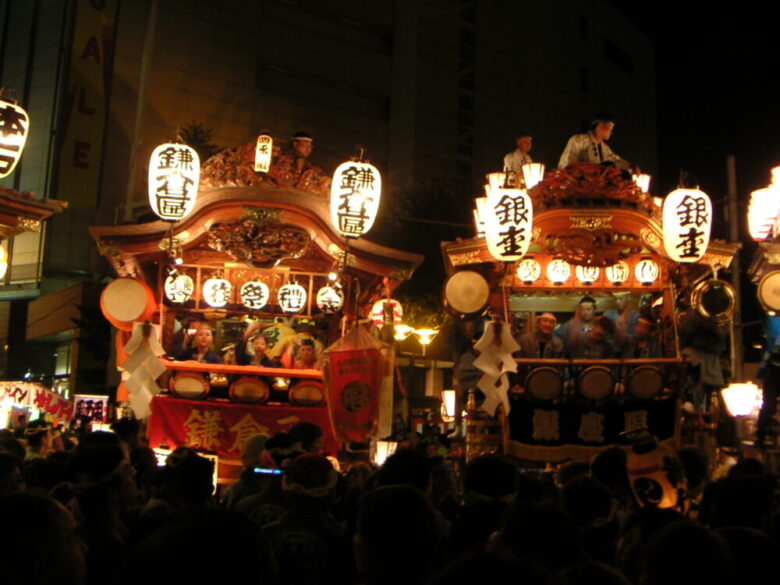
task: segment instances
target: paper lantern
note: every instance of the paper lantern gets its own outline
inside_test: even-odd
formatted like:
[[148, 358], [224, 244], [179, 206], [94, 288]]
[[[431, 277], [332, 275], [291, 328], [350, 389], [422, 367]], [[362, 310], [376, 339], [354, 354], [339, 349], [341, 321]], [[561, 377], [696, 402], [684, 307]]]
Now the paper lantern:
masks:
[[521, 259], [528, 250], [532, 238], [533, 208], [531, 200], [525, 190], [510, 188], [495, 188], [492, 184], [488, 190], [485, 213], [479, 215], [485, 224], [485, 236], [488, 249], [491, 255], [499, 261], [512, 262]]
[[531, 189], [541, 181], [544, 177], [545, 165], [541, 163], [525, 163], [521, 168], [526, 189]]
[[370, 230], [375, 220], [377, 214], [381, 196], [381, 176], [379, 172], [373, 165], [363, 162], [352, 161], [343, 163], [335, 171], [331, 188], [331, 219], [335, 228], [345, 237], [360, 237]]
[[373, 459], [375, 464], [380, 467], [382, 466], [387, 458], [395, 452], [398, 445], [399, 444], [395, 441], [378, 440], [375, 444], [375, 450]]
[[634, 273], [637, 280], [644, 285], [650, 285], [655, 282], [659, 275], [659, 266], [652, 260], [648, 259], [644, 259], [636, 264]]
[[209, 306], [217, 308], [224, 307], [230, 300], [232, 292], [232, 286], [230, 282], [223, 278], [214, 277], [206, 280], [202, 288], [204, 299]]
[[29, 118], [25, 110], [11, 100], [0, 99], [0, 178], [4, 178], [12, 173], [20, 158], [25, 145], [29, 129]]
[[4, 278], [7, 271], [8, 265], [8, 255], [6, 247], [0, 243], [0, 279]]
[[762, 407], [763, 397], [762, 390], [758, 388], [755, 384], [751, 382], [745, 383], [733, 383], [720, 391], [729, 414], [733, 417], [748, 416], [757, 408]]
[[259, 310], [265, 307], [270, 297], [270, 291], [268, 286], [264, 282], [252, 280], [243, 284], [239, 292], [242, 304], [251, 310]]
[[605, 273], [608, 280], [615, 285], [620, 285], [626, 282], [630, 275], [630, 268], [627, 262], [623, 261], [620, 261], [615, 264], [606, 268]]
[[456, 391], [452, 389], [441, 390], [442, 402], [442, 407], [441, 411], [443, 420], [446, 422], [451, 422], [455, 419], [456, 411]]
[[320, 288], [316, 296], [316, 305], [323, 313], [336, 313], [343, 307], [344, 301], [344, 295], [341, 289], [329, 286], [325, 286]]
[[776, 186], [771, 186], [766, 188], [760, 189], [752, 192], [748, 210], [748, 225], [751, 236], [755, 241], [763, 240], [772, 235], [773, 229], [780, 214], [780, 189]]
[[194, 283], [192, 278], [185, 274], [175, 274], [167, 277], [164, 284], [164, 289], [166, 296], [171, 302], [178, 303], [185, 303], [190, 299], [194, 291]]
[[677, 262], [689, 263], [698, 261], [706, 251], [709, 240], [712, 221], [712, 206], [709, 197], [703, 192], [697, 189], [676, 189], [665, 198], [663, 209], [663, 235], [664, 247], [669, 258]]
[[486, 212], [485, 208], [487, 204], [487, 197], [480, 197], [475, 199], [475, 207], [473, 211], [476, 229], [478, 237], [484, 237], [485, 227], [484, 217]]
[[381, 299], [373, 304], [370, 314], [372, 321], [375, 325], [380, 326], [388, 322], [391, 324], [397, 324], [401, 323], [403, 315], [403, 308], [400, 302], [394, 299]]
[[550, 262], [547, 266], [547, 278], [552, 282], [557, 285], [563, 284], [565, 282], [571, 277], [571, 267], [567, 262], [561, 259], [557, 259]]
[[295, 313], [300, 311], [306, 306], [307, 298], [306, 290], [300, 285], [296, 283], [288, 283], [279, 288], [277, 295], [279, 306], [284, 312]]
[[651, 179], [651, 175], [642, 173], [643, 174], [635, 174], [631, 176], [635, 184], [645, 193], [649, 193], [649, 187]]
[[518, 265], [517, 272], [516, 272], [518, 279], [522, 281], [525, 284], [531, 284], [537, 280], [541, 275], [541, 265], [535, 260], [531, 258], [525, 258]]
[[184, 144], [167, 143], [158, 146], [152, 153], [149, 166], [148, 191], [150, 205], [153, 211], [162, 219], [168, 221], [177, 221], [187, 216], [193, 209], [197, 196], [199, 182], [200, 166], [199, 156], [194, 149]]
[[273, 145], [273, 140], [270, 135], [263, 133], [258, 136], [256, 144], [254, 167], [255, 172], [261, 172], [266, 173], [269, 171], [271, 162]]
[[598, 279], [600, 275], [600, 270], [598, 267], [588, 266], [577, 266], [575, 270], [576, 277], [582, 284], [586, 285], [590, 285]]

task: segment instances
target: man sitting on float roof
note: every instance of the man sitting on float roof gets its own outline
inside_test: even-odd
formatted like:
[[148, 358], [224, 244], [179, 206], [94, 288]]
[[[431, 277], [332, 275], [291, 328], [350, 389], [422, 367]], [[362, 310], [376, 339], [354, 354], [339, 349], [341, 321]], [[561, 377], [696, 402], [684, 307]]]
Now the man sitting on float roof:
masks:
[[564, 357], [565, 350], [563, 341], [552, 333], [557, 323], [557, 320], [554, 314], [545, 311], [537, 318], [535, 331], [521, 335], [519, 339], [519, 344], [521, 348], [521, 357], [526, 358], [556, 359]]
[[559, 160], [558, 168], [562, 169], [573, 163], [609, 163], [621, 169], [626, 170], [630, 168], [631, 164], [613, 152], [605, 142], [611, 138], [614, 127], [614, 122], [611, 115], [606, 114], [597, 114], [590, 125], [589, 133], [575, 135], [570, 138]]

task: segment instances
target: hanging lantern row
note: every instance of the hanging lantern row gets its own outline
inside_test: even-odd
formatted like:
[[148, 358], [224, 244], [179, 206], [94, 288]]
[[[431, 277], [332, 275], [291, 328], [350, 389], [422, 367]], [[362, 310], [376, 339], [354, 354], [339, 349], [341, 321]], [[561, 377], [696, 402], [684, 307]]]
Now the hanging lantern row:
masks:
[[689, 263], [698, 261], [705, 253], [709, 242], [712, 222], [712, 204], [707, 194], [698, 189], [678, 189], [668, 194], [664, 201], [663, 210], [663, 238], [665, 250], [670, 259], [676, 262]]
[[[554, 259], [547, 264], [546, 273], [547, 279], [556, 285], [561, 285], [570, 279], [572, 272], [571, 264], [561, 259]], [[541, 264], [533, 258], [526, 258], [518, 263], [516, 273], [518, 279], [527, 285], [531, 285], [541, 277], [542, 271]], [[659, 267], [652, 259], [642, 259], [636, 264], [634, 274], [637, 281], [644, 285], [651, 285], [656, 281], [659, 275]], [[613, 265], [605, 268], [606, 278], [615, 286], [621, 285], [628, 281], [632, 270], [626, 261], [620, 261]], [[575, 276], [582, 285], [590, 286], [600, 278], [601, 272], [599, 267], [575, 266]]]
[[[221, 308], [228, 304], [233, 292], [233, 287], [229, 281], [220, 277], [212, 277], [205, 281], [202, 288], [203, 299], [210, 307]], [[271, 295], [268, 285], [261, 281], [253, 280], [244, 283], [239, 290], [240, 301], [247, 309], [255, 311], [263, 309], [269, 302]], [[166, 297], [170, 302], [182, 304], [190, 300], [194, 291], [194, 283], [192, 278], [185, 274], [172, 274], [165, 279], [164, 288]], [[307, 301], [307, 293], [304, 287], [296, 283], [287, 283], [277, 290], [277, 299], [279, 306], [284, 312], [295, 313], [305, 308]], [[344, 295], [340, 287], [324, 286], [317, 291], [316, 300], [317, 307], [324, 313], [336, 313], [344, 306]]]
[[12, 173], [20, 158], [24, 148], [29, 130], [29, 117], [25, 110], [12, 100], [3, 97], [0, 101], [0, 178], [4, 178]]
[[772, 182], [766, 187], [752, 192], [748, 210], [748, 225], [751, 236], [754, 241], [760, 241], [777, 235], [778, 231], [777, 226], [780, 215], [780, 165], [772, 170]]
[[532, 236], [533, 214], [533, 206], [530, 198], [525, 190], [513, 188], [506, 188], [505, 183], [505, 173], [490, 173], [488, 177], [488, 183], [485, 187], [487, 197], [483, 209], [479, 211], [479, 218], [484, 224], [486, 242], [489, 251], [493, 257], [500, 261], [513, 262], [522, 258], [528, 250]]
[[377, 168], [367, 162], [357, 161], [347, 161], [337, 167], [332, 180], [330, 206], [332, 223], [336, 230], [342, 235], [349, 238], [357, 238], [367, 233], [372, 227], [377, 215], [381, 196], [381, 176]]

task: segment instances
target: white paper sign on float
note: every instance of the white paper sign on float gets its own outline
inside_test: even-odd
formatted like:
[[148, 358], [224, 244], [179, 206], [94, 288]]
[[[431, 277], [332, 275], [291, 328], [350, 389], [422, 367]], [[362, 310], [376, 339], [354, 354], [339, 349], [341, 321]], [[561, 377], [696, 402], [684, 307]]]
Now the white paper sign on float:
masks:
[[705, 254], [709, 241], [712, 222], [712, 204], [707, 194], [698, 189], [678, 189], [666, 196], [663, 208], [663, 238], [665, 250], [670, 259], [676, 262], [689, 263], [698, 261]]
[[501, 187], [492, 184], [486, 187], [487, 195], [487, 203], [484, 216], [481, 218], [485, 225], [485, 236], [488, 249], [492, 256], [500, 261], [511, 262], [521, 259], [527, 253], [532, 238], [533, 210], [532, 201], [525, 190]]

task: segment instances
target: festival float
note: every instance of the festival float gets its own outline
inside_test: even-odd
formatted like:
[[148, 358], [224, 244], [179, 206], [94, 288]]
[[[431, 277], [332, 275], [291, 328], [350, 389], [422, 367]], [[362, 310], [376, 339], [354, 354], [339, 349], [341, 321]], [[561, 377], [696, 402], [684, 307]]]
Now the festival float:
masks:
[[[611, 166], [581, 163], [546, 172], [536, 163], [522, 167], [524, 172], [488, 174], [485, 195], [475, 200], [476, 237], [441, 244], [448, 277], [443, 290], [444, 304], [467, 339], [474, 342], [474, 351], [464, 353], [454, 367], [461, 408], [466, 407], [466, 458], [498, 450], [529, 462], [559, 462], [569, 459], [585, 459], [637, 432], [653, 435], [661, 444], [678, 445], [689, 430], [682, 424], [681, 402], [691, 402], [696, 413], [708, 409], [708, 389], [701, 375], [719, 361], [719, 349], [699, 346], [690, 340], [701, 330], [724, 328], [735, 306], [731, 285], [717, 278], [718, 270], [727, 268], [739, 245], [711, 240], [712, 205], [707, 195], [698, 189], [677, 189], [662, 200], [649, 195], [649, 176], [632, 176]], [[606, 332], [622, 351], [598, 356], [599, 332], [587, 336], [598, 327], [599, 313], [611, 319]], [[643, 342], [633, 345], [640, 319]], [[545, 319], [550, 330], [533, 337]], [[573, 328], [583, 335], [574, 340]], [[529, 339], [530, 349], [520, 346]]]
[[[379, 204], [381, 176], [362, 156], [340, 165], [332, 179], [307, 160], [310, 149], [296, 148], [309, 137], [295, 136], [289, 147], [279, 147], [268, 134], [262, 134], [256, 142], [218, 153], [198, 167], [197, 154], [184, 144], [170, 143], [157, 148], [150, 163], [150, 205], [162, 220], [130, 225], [92, 227], [90, 232], [117, 275], [103, 292], [100, 308], [116, 329], [116, 365], [123, 374], [117, 400], [127, 402], [137, 418], [148, 417], [148, 435], [151, 448], [189, 446], [219, 456], [221, 477], [228, 474], [224, 464], [236, 464], [244, 440], [257, 433], [275, 434], [305, 420], [323, 428], [325, 450], [335, 455], [345, 441], [366, 441], [376, 432], [380, 388], [392, 388], [389, 348], [354, 324], [377, 301], [388, 296], [401, 281], [410, 278], [423, 257], [377, 245], [361, 237], [371, 227]], [[252, 332], [261, 333], [265, 347], [253, 350]]]

